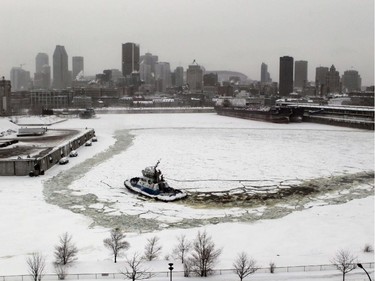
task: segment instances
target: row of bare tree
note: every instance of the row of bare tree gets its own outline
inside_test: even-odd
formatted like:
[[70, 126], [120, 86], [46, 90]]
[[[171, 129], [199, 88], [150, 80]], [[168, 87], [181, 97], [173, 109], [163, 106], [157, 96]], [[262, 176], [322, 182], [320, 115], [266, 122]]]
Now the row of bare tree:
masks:
[[[188, 277], [192, 274], [202, 277], [206, 277], [212, 273], [215, 265], [222, 252], [222, 249], [217, 248], [211, 237], [205, 231], [198, 231], [197, 236], [192, 240], [187, 239], [186, 235], [182, 234], [176, 237], [177, 242], [171, 253], [173, 259], [178, 259], [183, 264], [184, 270], [184, 276]], [[125, 269], [121, 272], [126, 279], [134, 280], [150, 279], [153, 275], [148, 269], [143, 266], [143, 261], [151, 261], [156, 259], [160, 256], [162, 248], [159, 237], [155, 236], [148, 239], [144, 249], [143, 255], [136, 252], [131, 257], [127, 257], [125, 261]], [[59, 237], [59, 242], [55, 247], [53, 264], [59, 279], [65, 279], [68, 269], [77, 259], [78, 249], [72, 241], [72, 237], [69, 233], [65, 233]], [[124, 252], [129, 249], [130, 244], [125, 240], [126, 236], [119, 228], [115, 228], [110, 231], [110, 237], [103, 240], [104, 246], [109, 249], [116, 264], [118, 257], [123, 256]], [[238, 276], [241, 281], [248, 276], [256, 272], [259, 268], [255, 260], [246, 253], [241, 251], [233, 263], [233, 271]], [[357, 267], [357, 257], [353, 255], [350, 251], [340, 250], [336, 254], [331, 260], [332, 264], [341, 272], [344, 281], [346, 274], [353, 270]], [[29, 271], [32, 276], [34, 281], [41, 281], [45, 267], [45, 257], [39, 253], [34, 253], [26, 259]], [[269, 268], [271, 273], [273, 273], [276, 265], [272, 261]], [[166, 260], [170, 260], [170, 256], [166, 256]]]

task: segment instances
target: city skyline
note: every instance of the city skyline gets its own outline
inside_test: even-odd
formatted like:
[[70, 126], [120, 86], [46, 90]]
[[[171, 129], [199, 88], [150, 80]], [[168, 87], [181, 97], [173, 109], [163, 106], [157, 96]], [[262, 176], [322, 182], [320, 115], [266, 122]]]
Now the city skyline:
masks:
[[[260, 80], [260, 66], [262, 62], [266, 63], [270, 74], [274, 81], [278, 83], [279, 71], [279, 58], [286, 55], [298, 60], [308, 60], [308, 81], [315, 81], [315, 68], [321, 66], [330, 67], [333, 63], [340, 74], [347, 70], [355, 70], [360, 73], [363, 85], [374, 85], [374, 66], [373, 1], [336, 0], [324, 1], [299, 1], [295, 0], [275, 1], [226, 1], [180, 1], [160, 0], [154, 2], [140, 1], [124, 1], [112, 0], [110, 6], [101, 1], [93, 0], [88, 6], [85, 0], [74, 1], [68, 0], [61, 3], [36, 0], [29, 4], [26, 0], [13, 1], [5, 0], [2, 4], [3, 11], [0, 23], [8, 28], [0, 30], [0, 36], [7, 39], [0, 47], [0, 75], [9, 79], [10, 68], [22, 65], [24, 69], [33, 73], [35, 68], [35, 57], [38, 52], [47, 53], [51, 59], [56, 44], [65, 46], [69, 59], [69, 69], [72, 69], [71, 60], [72, 56], [83, 56], [85, 60], [85, 75], [94, 75], [106, 69], [121, 69], [121, 44], [132, 42], [139, 44], [141, 55], [149, 52], [159, 56], [159, 61], [169, 62], [172, 70], [179, 66], [187, 68], [194, 60], [208, 70], [229, 70], [242, 72], [254, 80]], [[23, 21], [34, 32], [20, 32], [24, 28]], [[47, 22], [54, 20], [53, 29]], [[91, 11], [87, 16], [83, 16], [84, 11]]]

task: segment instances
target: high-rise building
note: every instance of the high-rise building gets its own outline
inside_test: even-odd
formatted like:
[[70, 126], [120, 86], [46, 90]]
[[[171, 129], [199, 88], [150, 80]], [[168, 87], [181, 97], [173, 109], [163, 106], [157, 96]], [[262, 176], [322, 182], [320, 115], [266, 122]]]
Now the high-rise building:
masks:
[[140, 57], [140, 61], [145, 64], [151, 66], [151, 72], [154, 73], [155, 73], [155, 65], [158, 61], [158, 56], [154, 55], [153, 55], [150, 53], [145, 53], [145, 55], [141, 56]]
[[25, 70], [20, 67], [13, 67], [10, 72], [10, 78], [12, 87], [14, 91], [28, 90], [30, 86], [30, 80], [31, 82], [30, 76], [30, 72]]
[[271, 78], [270, 77], [270, 73], [268, 71], [268, 65], [264, 63], [262, 63], [261, 66], [261, 83], [268, 83], [272, 82]]
[[84, 58], [81, 56], [73, 56], [72, 59], [72, 80], [76, 80], [78, 74], [82, 72], [83, 75], [84, 69]]
[[171, 77], [170, 64], [167, 62], [157, 62], [159, 63], [155, 64], [155, 78], [157, 85], [157, 90], [161, 92], [165, 92], [167, 88], [171, 86]]
[[219, 82], [218, 84], [218, 74], [216, 73], [209, 73], [204, 75], [203, 76], [203, 85], [206, 86], [218, 86]]
[[334, 65], [332, 65], [330, 69], [327, 73], [326, 78], [326, 82], [325, 93], [340, 93], [341, 91], [340, 76], [338, 71], [336, 71], [336, 69]]
[[359, 71], [353, 70], [346, 70], [348, 71], [344, 71], [344, 73], [342, 77], [342, 85], [345, 90], [349, 92], [356, 91], [360, 91], [361, 89], [361, 78], [358, 72]]
[[316, 68], [315, 81], [316, 93], [319, 95], [323, 95], [324, 93], [324, 88], [326, 84], [326, 77], [329, 69], [328, 67], [324, 67], [320, 66]]
[[53, 88], [58, 89], [64, 89], [69, 86], [69, 82], [70, 78], [68, 67], [68, 56], [64, 46], [57, 45], [54, 52], [53, 57]]
[[203, 88], [203, 69], [198, 65], [189, 65], [188, 69], [187, 70], [187, 78], [186, 76], [187, 83], [189, 87], [189, 90], [194, 92], [201, 91]]
[[285, 56], [281, 57], [280, 56], [280, 60], [279, 81], [279, 95], [282, 96], [286, 96], [293, 92], [293, 69], [294, 61], [293, 57]]
[[152, 78], [153, 78], [151, 70], [151, 65], [145, 64], [143, 60], [140, 64], [140, 71], [139, 69], [140, 79], [146, 84], [148, 84], [152, 83]]
[[50, 66], [48, 65], [44, 65], [41, 72], [38, 72], [34, 74], [34, 88], [39, 89], [47, 89], [50, 87], [51, 81], [51, 73]]
[[49, 58], [47, 54], [43, 53], [38, 53], [35, 59], [36, 71], [34, 74], [34, 88], [41, 89], [47, 89], [50, 87], [51, 79], [51, 72], [49, 64]]
[[325, 85], [326, 81], [326, 77], [329, 70], [329, 68], [327, 67], [323, 67], [321, 66], [316, 68], [315, 83], [317, 86], [320, 85]]
[[184, 71], [183, 67], [179, 66], [178, 68], [177, 66], [174, 72], [175, 74], [175, 86], [180, 87], [184, 84]]
[[127, 42], [129, 43], [122, 44], [122, 72], [124, 77], [129, 76], [134, 72], [134, 71], [139, 72], [140, 68], [140, 48], [138, 44]]
[[3, 77], [2, 78], [0, 81], [0, 116], [8, 114], [10, 110], [10, 106], [11, 88], [11, 81], [7, 80]]
[[45, 53], [38, 53], [35, 59], [35, 63], [36, 69], [35, 73], [41, 73], [44, 65], [49, 65], [49, 58], [47, 54]]
[[301, 88], [305, 87], [308, 81], [308, 62], [306, 61], [301, 60], [299, 61], [295, 61], [295, 67], [294, 74], [295, 72], [294, 79], [294, 87], [299, 88]]

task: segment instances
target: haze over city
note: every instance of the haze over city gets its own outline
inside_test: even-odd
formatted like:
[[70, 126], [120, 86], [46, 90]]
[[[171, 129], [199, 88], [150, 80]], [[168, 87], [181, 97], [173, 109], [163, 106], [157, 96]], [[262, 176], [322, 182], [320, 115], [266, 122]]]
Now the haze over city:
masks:
[[0, 75], [8, 79], [11, 68], [22, 65], [23, 69], [35, 73], [35, 56], [40, 52], [47, 53], [51, 58], [56, 45], [64, 45], [68, 54], [70, 70], [72, 56], [83, 56], [85, 60], [85, 75], [94, 75], [106, 69], [121, 69], [121, 43], [134, 42], [140, 45], [140, 54], [148, 52], [159, 56], [159, 61], [171, 62], [171, 70], [178, 66], [187, 67], [194, 60], [208, 70], [229, 70], [242, 72], [251, 79], [260, 80], [260, 63], [267, 62], [272, 81], [279, 81], [279, 57], [286, 55], [291, 56], [296, 60], [308, 60], [308, 79], [313, 81], [315, 77], [315, 68], [319, 66], [329, 67], [333, 64], [340, 73], [352, 69], [357, 70], [362, 77], [362, 86], [374, 85], [374, 2], [370, 0], [319, 0], [249, 1], [245, 0], [231, 1], [222, 0], [186, 1], [159, 0], [155, 1], [125, 1], [121, 0], [103, 1], [66, 0], [61, 2], [44, 0], [2, 0], [1, 5], [2, 14], [0, 18], [2, 43], [0, 47]]

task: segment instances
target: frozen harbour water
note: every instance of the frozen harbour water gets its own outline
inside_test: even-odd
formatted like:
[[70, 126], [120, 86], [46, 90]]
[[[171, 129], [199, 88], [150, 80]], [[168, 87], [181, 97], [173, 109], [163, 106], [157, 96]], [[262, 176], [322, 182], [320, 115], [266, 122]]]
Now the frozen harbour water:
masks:
[[[229, 267], [238, 251], [245, 249], [265, 267], [272, 258], [280, 265], [317, 264], [327, 263], [336, 249], [346, 247], [353, 249], [363, 261], [373, 261], [373, 256], [364, 255], [361, 250], [365, 243], [373, 243], [374, 210], [373, 203], [374, 139], [373, 132], [312, 124], [274, 124], [224, 117], [213, 114], [153, 114], [125, 115], [99, 115], [98, 119], [73, 119], [54, 125], [55, 128], [94, 128], [99, 141], [91, 147], [83, 147], [78, 150], [79, 156], [65, 166], [57, 166], [48, 171], [45, 176], [36, 178], [2, 178], [0, 190], [0, 219], [6, 226], [0, 233], [0, 240], [5, 242], [0, 246], [0, 275], [25, 273], [25, 255], [33, 251], [42, 251], [51, 259], [57, 236], [66, 231], [72, 233], [80, 250], [79, 261], [89, 262], [111, 259], [101, 242], [108, 234], [109, 228], [120, 225], [127, 231], [132, 251], [142, 251], [145, 239], [157, 234], [163, 241], [174, 241], [181, 228], [192, 239], [198, 230], [206, 229], [224, 250], [223, 257], [218, 266]], [[319, 187], [319, 191], [304, 196], [294, 194], [286, 199], [224, 204], [195, 204], [189, 200], [173, 203], [164, 203], [146, 200], [128, 192], [122, 183], [126, 178], [139, 175], [144, 166], [153, 165], [160, 159], [161, 169], [170, 184], [195, 194], [210, 191], [220, 195], [228, 191], [248, 189], [255, 193], [274, 192], [309, 183]], [[163, 246], [163, 254], [168, 255], [174, 242], [166, 242]], [[12, 128], [4, 118], [0, 123], [0, 130]], [[80, 266], [76, 271], [86, 270]]]
[[[373, 151], [370, 133], [359, 131], [309, 129], [305, 130], [285, 127], [261, 128], [195, 127], [182, 122], [179, 127], [165, 128], [155, 128], [141, 127], [115, 131], [115, 142], [110, 148], [46, 181], [44, 185], [47, 201], [91, 217], [97, 225], [109, 227], [121, 226], [131, 231], [151, 231], [171, 226], [183, 228], [228, 221], [252, 221], [260, 219], [281, 217], [292, 211], [310, 207], [315, 204], [322, 205], [345, 202], [351, 199], [367, 197], [373, 192], [372, 179]], [[145, 200], [126, 191], [123, 184], [124, 179], [139, 175], [144, 166], [153, 165], [161, 158], [160, 167], [169, 183], [173, 186], [191, 193], [190, 199], [172, 204], [161, 204], [155, 201]], [[258, 200], [253, 195], [243, 203], [243, 196], [237, 196], [245, 190], [256, 195], [282, 192], [291, 186], [302, 185], [309, 179], [315, 179], [315, 185], [320, 190], [306, 193], [306, 189], [300, 194], [276, 199]], [[229, 193], [235, 198], [228, 204], [223, 204], [221, 199]], [[208, 191], [211, 196], [204, 196]]]

